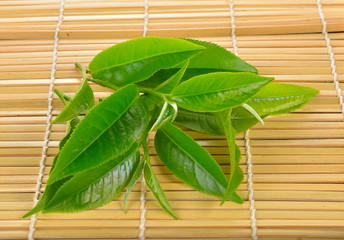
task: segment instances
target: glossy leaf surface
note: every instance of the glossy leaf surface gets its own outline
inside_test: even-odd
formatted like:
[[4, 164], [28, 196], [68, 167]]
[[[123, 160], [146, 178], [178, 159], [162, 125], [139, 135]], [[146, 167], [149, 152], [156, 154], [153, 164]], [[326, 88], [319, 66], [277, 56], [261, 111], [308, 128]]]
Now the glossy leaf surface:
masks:
[[144, 175], [146, 183], [148, 187], [159, 203], [165, 211], [175, 218], [178, 219], [178, 218], [174, 212], [167, 199], [152, 169], [149, 164], [146, 164], [144, 170]]
[[258, 73], [257, 69], [240, 58], [224, 48], [216, 44], [209, 42], [192, 39], [184, 39], [198, 45], [206, 47], [206, 50], [202, 52], [198, 55], [193, 57], [190, 61], [189, 68], [194, 69], [211, 69], [224, 71], [241, 72], [247, 72]]
[[313, 88], [281, 83], [270, 83], [261, 89], [248, 103], [258, 114], [262, 116], [267, 115], [276, 115], [281, 114], [288, 113], [295, 110], [299, 108], [305, 104], [309, 101], [316, 95], [320, 92]]
[[[230, 52], [216, 44], [208, 42], [190, 39], [184, 39], [201, 46], [206, 47], [206, 50], [196, 55], [190, 59], [190, 63], [183, 76], [182, 81], [186, 80], [199, 75], [211, 73], [216, 72], [248, 72], [257, 73], [257, 69], [252, 66]], [[168, 79], [177, 72], [181, 68], [175, 68], [171, 69], [164, 69], [160, 70], [148, 79], [138, 84], [144, 87], [154, 88], [160, 84]]]
[[65, 122], [73, 119], [81, 114], [85, 114], [89, 109], [93, 107], [94, 103], [94, 95], [92, 90], [87, 81], [83, 81], [83, 82], [73, 98], [72, 98], [61, 112], [54, 120], [52, 124], [54, 123]]
[[192, 187], [201, 192], [220, 197], [223, 197], [228, 183], [224, 174], [216, 162], [206, 150], [181, 130], [168, 123], [157, 131], [154, 141], [155, 148], [160, 159], [173, 174]]
[[196, 112], [213, 112], [222, 110], [240, 105], [244, 103], [256, 94], [262, 87], [274, 79], [272, 78], [259, 76], [252, 73], [212, 73], [210, 74], [202, 75], [192, 78], [178, 86], [172, 93], [173, 100], [181, 107]]
[[139, 97], [137, 89], [134, 85], [130, 85], [114, 93], [96, 106], [91, 110], [78, 125], [74, 132], [62, 150], [55, 168], [48, 180], [48, 185], [67, 176], [95, 167], [120, 155], [127, 151], [144, 129], [148, 122], [149, 114], [146, 106]]
[[117, 86], [124, 86], [128, 84], [141, 81], [151, 76], [157, 71], [164, 68], [172, 68], [185, 61], [206, 48], [197, 45], [185, 40], [172, 38], [146, 37], [142, 37], [117, 44], [97, 54], [90, 64], [89, 68], [93, 78], [109, 82]]
[[190, 129], [204, 133], [214, 135], [225, 135], [220, 119], [217, 117], [215, 113], [201, 112], [196, 112], [190, 111], [179, 107], [177, 116], [173, 122], [184, 127], [190, 128]]
[[99, 207], [109, 202], [119, 194], [127, 185], [139, 161], [140, 156], [137, 143], [135, 143], [127, 153], [119, 157], [112, 159], [104, 164], [92, 169], [76, 174], [59, 189], [56, 194], [42, 212], [72, 212]]

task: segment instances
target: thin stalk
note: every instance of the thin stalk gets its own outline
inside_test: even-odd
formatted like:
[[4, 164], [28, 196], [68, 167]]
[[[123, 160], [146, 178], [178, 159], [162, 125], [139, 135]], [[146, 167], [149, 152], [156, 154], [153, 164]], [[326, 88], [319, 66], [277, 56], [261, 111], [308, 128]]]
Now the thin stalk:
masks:
[[156, 96], [160, 98], [165, 102], [169, 102], [165, 94], [164, 94], [148, 89], [137, 86], [139, 90], [140, 91], [144, 93], [150, 94]]
[[75, 66], [81, 70], [84, 82], [85, 80], [86, 82], [88, 78], [87, 75], [87, 70], [81, 63], [77, 62], [76, 61]]
[[58, 89], [54, 89], [55, 94], [59, 97], [64, 104], [65, 105], [69, 104], [68, 103], [71, 99], [72, 98], [68, 96], [62, 92]]

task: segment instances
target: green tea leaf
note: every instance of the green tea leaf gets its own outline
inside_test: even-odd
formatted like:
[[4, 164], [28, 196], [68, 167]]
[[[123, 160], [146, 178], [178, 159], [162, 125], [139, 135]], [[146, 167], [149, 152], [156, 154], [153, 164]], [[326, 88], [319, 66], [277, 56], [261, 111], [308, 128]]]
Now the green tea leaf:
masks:
[[60, 188], [52, 199], [44, 209], [43, 212], [72, 212], [99, 207], [109, 202], [117, 196], [126, 187], [129, 182], [130, 178], [133, 174], [139, 161], [140, 155], [137, 143], [134, 143], [130, 150], [124, 155], [113, 159], [95, 168], [76, 174]]
[[[301, 107], [311, 100], [319, 91], [315, 89], [308, 87], [304, 87], [290, 84], [276, 83], [270, 83], [265, 86], [251, 99], [246, 103], [249, 105], [263, 118], [267, 117], [269, 115], [278, 115], [288, 113], [293, 111]], [[237, 132], [241, 132], [246, 130], [255, 125], [258, 121], [247, 110], [240, 106], [233, 109], [232, 116], [232, 123]]]
[[178, 86], [172, 93], [172, 98], [179, 106], [188, 110], [199, 112], [213, 112], [222, 110], [240, 105], [244, 103], [256, 94], [262, 87], [274, 79], [272, 78], [259, 76], [252, 73], [212, 73], [210, 74], [202, 75], [192, 78]]
[[[211, 73], [216, 72], [248, 72], [257, 73], [257, 69], [252, 66], [229, 51], [213, 43], [209, 42], [202, 41], [190, 39], [184, 39], [195, 44], [200, 45], [207, 49], [196, 55], [190, 59], [190, 63], [183, 76], [182, 81], [186, 80], [199, 75]], [[168, 79], [177, 72], [180, 68], [173, 68], [171, 69], [161, 69], [148, 79], [139, 83], [140, 86], [149, 88], [153, 88], [161, 84]]]
[[81, 114], [85, 114], [94, 104], [94, 95], [92, 90], [87, 81], [87, 80], [83, 81], [83, 82], [73, 98], [72, 98], [61, 112], [54, 120], [52, 124], [61, 122], [65, 122], [70, 120], [80, 115]]
[[142, 132], [148, 122], [149, 114], [146, 106], [139, 97], [138, 92], [135, 85], [130, 85], [115, 92], [92, 109], [88, 113], [78, 125], [61, 152], [55, 168], [48, 180], [48, 185], [67, 176], [92, 168], [119, 156], [128, 150]]
[[168, 213], [173, 217], [176, 219], [178, 219], [178, 218], [174, 212], [167, 199], [150, 165], [147, 163], [145, 166], [144, 171], [144, 175], [146, 183], [148, 187], [159, 203], [167, 213]]
[[320, 92], [313, 88], [281, 83], [270, 83], [261, 89], [248, 103], [258, 114], [262, 116], [267, 115], [276, 115], [281, 114], [288, 113], [295, 110], [299, 108], [308, 102], [316, 95]]
[[177, 115], [173, 123], [175, 123], [184, 127], [186, 127], [196, 131], [208, 134], [215, 135], [225, 135], [223, 127], [220, 120], [216, 115], [216, 113], [202, 112], [196, 112], [190, 111], [179, 107]]
[[[242, 132], [250, 128], [259, 122], [259, 120], [251, 114], [248, 110], [241, 106], [237, 107], [232, 109], [231, 120], [233, 128], [235, 129], [236, 133]], [[260, 115], [261, 118], [263, 119], [268, 116], [266, 115]]]
[[142, 37], [123, 42], [104, 50], [95, 56], [95, 58], [90, 63], [89, 68], [93, 78], [109, 82], [117, 86], [124, 86], [128, 84], [141, 81], [151, 76], [157, 71], [164, 68], [172, 68], [185, 61], [206, 48], [192, 43], [185, 40], [172, 38], [146, 37]]
[[223, 204], [227, 199], [238, 187], [242, 181], [244, 177], [244, 176], [243, 172], [239, 166], [238, 162], [241, 160], [236, 155], [236, 149], [237, 149], [235, 141], [235, 137], [236, 133], [233, 127], [232, 126], [230, 117], [231, 115], [231, 111], [233, 110], [229, 109], [231, 110], [226, 110], [218, 113], [218, 117], [220, 118], [222, 125], [225, 131], [226, 136], [230, 154], [230, 177], [227, 188], [222, 201], [221, 204]]
[[[171, 172], [183, 181], [200, 192], [223, 198], [228, 182], [224, 174], [216, 162], [207, 151], [181, 130], [168, 123], [157, 131], [154, 141], [156, 151], [161, 160]], [[234, 200], [232, 196], [229, 200]]]
[[[23, 216], [23, 218], [25, 218], [37, 213], [40, 211], [42, 211], [47, 204], [54, 196], [59, 188], [67, 181], [72, 177], [70, 176], [56, 182], [51, 185], [46, 185], [45, 191], [44, 192], [40, 200], [35, 206], [35, 207]], [[73, 120], [67, 122], [67, 129], [66, 131], [67, 135], [60, 141], [59, 146], [59, 150], [61, 150], [62, 149], [64, 145], [70, 137], [77, 124], [79, 123], [79, 119], [78, 118], [74, 118]], [[59, 155], [59, 152], [54, 158], [52, 166], [50, 172], [51, 173], [55, 166]]]
[[172, 92], [179, 83], [183, 76], [187, 67], [188, 67], [189, 62], [187, 62], [181, 69], [168, 79], [156, 87], [157, 88], [152, 89], [161, 93], [165, 93], [168, 94]]
[[192, 39], [184, 39], [198, 45], [206, 47], [206, 50], [195, 56], [190, 60], [189, 68], [194, 69], [213, 69], [216, 71], [220, 70], [220, 71], [243, 72], [247, 72], [258, 73], [257, 69], [246, 62], [240, 58], [224, 48], [216, 44], [209, 42]]

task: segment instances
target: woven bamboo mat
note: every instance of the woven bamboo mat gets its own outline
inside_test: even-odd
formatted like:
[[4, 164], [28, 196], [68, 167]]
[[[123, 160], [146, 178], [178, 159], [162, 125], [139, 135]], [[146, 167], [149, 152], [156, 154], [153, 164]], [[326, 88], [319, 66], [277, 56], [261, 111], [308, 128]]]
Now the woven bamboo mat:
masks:
[[[344, 137], [343, 106], [339, 97], [344, 86], [344, 4], [342, 0], [235, 0], [231, 11], [231, 1], [219, 0], [177, 0], [131, 0], [121, 1], [99, 0], [66, 0], [61, 4], [61, 0], [1, 0], [0, 5], [0, 239], [27, 239], [29, 235], [37, 239], [138, 239], [140, 234], [147, 239], [247, 239], [307, 239], [344, 239]], [[75, 60], [87, 65], [94, 55], [104, 48], [125, 40], [141, 36], [146, 26], [147, 35], [177, 37], [191, 37], [214, 42], [230, 50], [237, 49], [239, 56], [258, 68], [261, 75], [276, 76], [276, 81], [314, 87], [320, 90], [320, 94], [307, 105], [294, 113], [267, 119], [265, 128], [258, 125], [248, 132], [237, 136], [243, 156], [241, 166], [245, 173], [245, 179], [238, 192], [246, 200], [243, 205], [228, 203], [220, 207], [220, 200], [195, 192], [170, 174], [157, 158], [153, 156], [154, 169], [168, 198], [181, 220], [174, 220], [161, 210], [150, 192], [142, 193], [139, 183], [130, 198], [129, 210], [126, 214], [122, 212], [123, 195], [100, 209], [71, 214], [37, 214], [36, 219], [21, 219], [22, 215], [32, 207], [37, 189], [42, 192], [60, 139], [64, 136], [65, 124], [55, 124], [47, 133], [50, 123], [49, 115], [56, 116], [63, 106], [55, 95], [49, 103], [49, 94], [53, 86], [71, 95], [79, 87], [81, 74], [73, 67]], [[187, 131], [212, 153], [228, 174], [228, 157], [224, 138]], [[110, 94], [106, 89], [92, 85], [97, 98]], [[36, 184], [40, 170], [44, 173], [42, 186]], [[252, 165], [252, 176], [247, 174], [247, 159]], [[39, 164], [47, 155], [44, 169]], [[141, 204], [147, 211], [142, 215]], [[155, 154], [151, 143], [151, 154]], [[49, 104], [54, 108], [49, 112]]]

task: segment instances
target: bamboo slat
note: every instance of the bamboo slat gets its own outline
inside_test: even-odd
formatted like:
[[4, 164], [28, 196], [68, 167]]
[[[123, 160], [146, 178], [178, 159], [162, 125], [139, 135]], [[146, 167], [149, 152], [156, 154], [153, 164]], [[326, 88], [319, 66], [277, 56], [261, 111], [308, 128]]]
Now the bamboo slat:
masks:
[[[260, 74], [275, 77], [275, 82], [290, 83], [317, 88], [321, 91], [310, 103], [294, 113], [266, 118], [265, 126], [257, 125], [250, 130], [249, 139], [253, 177], [252, 182], [254, 205], [256, 210], [257, 236], [262, 240], [329, 239], [344, 239], [344, 117], [333, 79], [330, 55], [322, 33], [323, 25], [318, 12], [317, 0], [240, 0], [234, 0], [234, 11], [236, 40], [239, 56], [258, 68]], [[20, 217], [32, 207], [35, 193], [47, 124], [48, 96], [54, 49], [54, 37], [59, 15], [60, 0], [23, 0], [11, 1], [0, 1], [0, 239], [28, 239], [31, 220]], [[183, 183], [169, 172], [156, 155], [153, 145], [154, 133], [148, 137], [154, 171], [180, 220], [174, 220], [161, 209], [151, 193], [147, 189], [145, 206], [147, 210], [144, 235], [146, 239], [252, 239], [251, 217], [246, 159], [246, 140], [241, 132], [236, 139], [243, 155], [240, 165], [244, 172], [244, 180], [237, 192], [246, 201], [241, 205], [227, 202], [221, 207], [217, 198], [199, 193]], [[143, 35], [145, 0], [115, 1], [65, 0], [64, 13], [59, 33], [54, 86], [71, 95], [79, 88], [81, 74], [74, 68], [74, 61], [87, 65], [98, 52], [114, 44]], [[119, 198], [96, 210], [67, 214], [58, 213], [38, 214], [33, 235], [35, 239], [138, 239], [141, 231], [141, 186], [139, 182], [129, 199], [127, 213], [123, 212], [123, 193]], [[228, 0], [179, 0], [175, 1], [149, 0], [147, 35], [170, 37], [190, 37], [217, 43], [229, 50], [233, 50], [231, 17]], [[327, 30], [334, 57], [339, 89], [344, 90], [344, 5], [342, 0], [320, 0], [327, 25]], [[212, 136], [183, 129], [212, 154], [227, 176], [230, 170], [225, 138], [221, 136]], [[51, 130], [40, 192], [44, 190], [52, 162], [65, 131], [65, 124], [54, 124]], [[91, 83], [96, 98], [107, 96], [112, 92]], [[54, 95], [52, 117], [56, 117], [64, 106]]]

